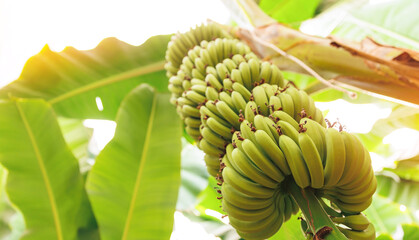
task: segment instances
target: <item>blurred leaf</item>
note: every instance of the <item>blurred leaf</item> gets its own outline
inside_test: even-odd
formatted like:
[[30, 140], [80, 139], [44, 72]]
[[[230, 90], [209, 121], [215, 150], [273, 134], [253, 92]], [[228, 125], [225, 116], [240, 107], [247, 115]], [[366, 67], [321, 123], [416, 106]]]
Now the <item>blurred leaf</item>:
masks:
[[79, 161], [80, 168], [81, 172], [85, 172], [90, 169], [91, 165], [87, 163], [88, 157], [89, 156], [88, 149], [88, 144], [91, 137], [93, 133], [92, 129], [89, 129], [84, 126], [82, 120], [65, 118], [58, 118], [58, 122], [63, 133], [64, 138], [67, 144], [72, 151], [74, 155]]
[[18, 212], [17, 212], [11, 217], [10, 222], [10, 227], [11, 231], [10, 235], [5, 239], [10, 240], [17, 240], [21, 239], [22, 235], [24, 234], [25, 228], [25, 224], [24, 219], [22, 214]]
[[204, 214], [197, 215], [192, 212], [194, 211], [186, 211], [188, 212], [183, 212], [184, 216], [185, 216], [190, 220], [201, 225], [205, 230], [208, 233], [220, 238], [224, 240], [236, 240], [240, 238], [236, 231], [231, 225], [227, 224], [224, 223], [219, 220]]
[[392, 169], [386, 169], [393, 172], [397, 174], [400, 178], [416, 182], [419, 184], [419, 155], [417, 155], [409, 159], [401, 160], [396, 162], [396, 168]]
[[221, 188], [217, 185], [217, 182], [214, 177], [210, 176], [209, 175], [208, 182], [208, 186], [200, 193], [199, 198], [199, 202], [196, 206], [196, 207], [199, 211], [200, 209], [202, 214], [205, 214], [205, 209], [210, 209], [218, 212], [222, 214], [227, 214], [222, 210], [221, 205], [221, 200], [220, 200], [216, 198], [222, 196], [216, 191]]
[[389, 199], [376, 194], [373, 198], [373, 201], [369, 208], [367, 208], [364, 212], [368, 218], [370, 222], [374, 224], [377, 234], [393, 234], [396, 230], [399, 225], [403, 223], [410, 222], [411, 219], [408, 213], [400, 211], [400, 205], [393, 202]]
[[287, 71], [282, 71], [282, 74], [285, 80], [286, 79], [292, 81], [301, 89], [305, 89], [306, 88], [317, 81], [315, 78], [309, 75], [304, 74], [295, 72]]
[[415, 224], [403, 224], [402, 227], [404, 233], [403, 240], [406, 240], [419, 239], [419, 225]]
[[124, 96], [141, 83], [149, 83], [160, 91], [167, 92], [167, 78], [163, 67], [165, 52], [170, 36], [154, 36], [140, 46], [133, 46], [113, 38], [104, 39], [94, 50], [80, 51], [70, 47], [60, 52], [53, 52], [47, 46], [38, 54], [28, 60], [19, 78], [0, 90], [0, 98], [7, 98], [9, 94], [13, 96], [29, 98], [43, 98], [51, 104], [58, 115], [71, 118], [97, 118], [114, 120], [118, 108]]
[[[413, 211], [419, 210], [419, 182], [411, 181], [402, 179], [393, 173], [389, 172], [382, 172], [381, 174], [377, 174], [376, 176], [378, 183], [376, 194], [385, 197], [394, 202], [404, 205]], [[391, 170], [390, 168], [386, 170]]]
[[13, 100], [0, 102], [0, 154], [0, 161], [8, 172], [6, 190], [10, 200], [22, 213], [25, 219], [26, 229], [24, 239], [75, 239], [78, 226], [76, 220], [77, 213], [79, 208], [83, 191], [82, 180], [77, 160], [64, 141], [55, 115], [49, 104], [42, 100], [34, 100], [12, 99]]
[[393, 240], [393, 238], [388, 234], [383, 234], [379, 235], [376, 239], [377, 240]]
[[96, 162], [89, 173], [86, 186], [99, 227], [102, 240], [111, 239], [168, 239], [172, 231], [174, 214], [180, 181], [181, 124], [175, 110], [169, 101], [169, 94], [158, 93], [149, 86], [141, 85], [127, 95], [122, 103], [116, 119], [117, 126], [114, 137], [96, 158]]
[[275, 235], [268, 239], [273, 240], [280, 240], [284, 239], [291, 240], [303, 240], [307, 238], [305, 238], [300, 226], [300, 221], [298, 218], [299, 214], [296, 214], [291, 217], [287, 222], [283, 223], [283, 224], [280, 229]]
[[[366, 37], [371, 37], [380, 43], [402, 47], [417, 50], [419, 50], [419, 26], [416, 24], [419, 20], [419, 16], [416, 11], [419, 7], [419, 2], [414, 0], [392, 0], [388, 1], [379, 1], [371, 2], [366, 4], [358, 5], [353, 4], [352, 8], [348, 9], [348, 5], [340, 5], [345, 8], [345, 14], [340, 16], [340, 21], [331, 34], [356, 41], [360, 41]], [[330, 20], [336, 23], [336, 19]]]
[[321, 0], [260, 0], [259, 5], [263, 11], [273, 18], [279, 22], [284, 23], [291, 23], [300, 22], [304, 20], [308, 19], [314, 16], [315, 11]]
[[181, 185], [179, 189], [179, 194], [176, 208], [179, 210], [185, 210], [193, 207], [197, 204], [198, 200], [197, 198], [203, 189], [205, 189], [208, 184], [208, 175], [203, 158], [203, 152], [195, 146], [190, 144], [185, 140], [183, 142], [184, 144], [181, 155], [182, 160], [181, 165]]
[[393, 110], [389, 117], [377, 121], [370, 132], [370, 134], [373, 134], [377, 136], [383, 137], [387, 135], [393, 131], [397, 129], [405, 127], [414, 129], [419, 131], [419, 109], [406, 106], [398, 105]]

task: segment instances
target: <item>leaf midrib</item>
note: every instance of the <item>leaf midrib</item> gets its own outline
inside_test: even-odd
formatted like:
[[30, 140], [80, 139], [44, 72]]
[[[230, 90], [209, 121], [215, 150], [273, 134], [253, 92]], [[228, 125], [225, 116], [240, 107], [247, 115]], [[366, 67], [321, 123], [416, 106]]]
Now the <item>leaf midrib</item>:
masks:
[[36, 158], [38, 163], [47, 192], [48, 197], [51, 207], [54, 223], [56, 230], [58, 240], [63, 240], [61, 225], [59, 215], [53, 193], [44, 162], [37, 143], [31, 128], [24, 112], [16, 99], [16, 107], [21, 117], [24, 126], [29, 137], [30, 141], [35, 153]]
[[165, 61], [161, 61], [136, 68], [129, 71], [107, 77], [91, 83], [72, 90], [56, 97], [49, 100], [48, 102], [52, 105], [74, 96], [81, 94], [88, 91], [102, 87], [108, 85], [135, 77], [147, 74], [158, 71], [163, 70], [164, 68]]
[[153, 97], [153, 101], [150, 114], [149, 121], [145, 138], [145, 140], [138, 170], [138, 172], [135, 183], [134, 188], [133, 196], [132, 196], [125, 224], [123, 234], [121, 239], [123, 240], [127, 239], [128, 234], [131, 221], [138, 192], [141, 181], [143, 171], [146, 160], [146, 158], [148, 151], [148, 147], [150, 140], [151, 135], [151, 131], [153, 127], [153, 123], [155, 115], [156, 104], [157, 100], [156, 98], [156, 94], [154, 94]]

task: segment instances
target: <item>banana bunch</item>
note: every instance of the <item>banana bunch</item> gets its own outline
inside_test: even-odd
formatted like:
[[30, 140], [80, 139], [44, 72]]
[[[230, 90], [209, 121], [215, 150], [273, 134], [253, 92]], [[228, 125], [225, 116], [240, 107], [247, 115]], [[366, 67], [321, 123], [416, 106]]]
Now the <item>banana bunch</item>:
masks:
[[[219, 181], [223, 209], [229, 215], [230, 223], [244, 239], [263, 239], [272, 236], [291, 215], [298, 212], [299, 208], [287, 189], [288, 181], [294, 181], [301, 188], [309, 187], [315, 189], [317, 195], [328, 199], [345, 214], [355, 216], [369, 206], [377, 185], [371, 165], [371, 160], [368, 152], [356, 137], [346, 132], [327, 127], [321, 111], [315, 107], [314, 101], [303, 91], [296, 88], [292, 83], [285, 80], [276, 66], [258, 59], [245, 44], [236, 39], [222, 38], [223, 30], [214, 30], [212, 25], [199, 27], [187, 33], [178, 35], [169, 46], [166, 57], [169, 80], [169, 89], [172, 93], [171, 102], [176, 105], [178, 113], [184, 121], [186, 132], [196, 140], [199, 148], [206, 153], [204, 159], [209, 173]], [[353, 234], [375, 232], [371, 223], [366, 228], [347, 225], [341, 230]], [[186, 38], [196, 40], [192, 46]], [[213, 33], [212, 37], [202, 33], [207, 31]], [[353, 217], [347, 216], [346, 221]]]
[[226, 39], [230, 39], [233, 37], [222, 29], [218, 27], [213, 23], [209, 23], [211, 24], [197, 26], [197, 27], [185, 33], [181, 34], [176, 34], [172, 36], [171, 40], [168, 45], [166, 53], [166, 61], [165, 68], [167, 72], [167, 76], [170, 77], [177, 74], [180, 65], [182, 65], [182, 60], [188, 52], [188, 50], [200, 44], [204, 40], [209, 41], [216, 38]]

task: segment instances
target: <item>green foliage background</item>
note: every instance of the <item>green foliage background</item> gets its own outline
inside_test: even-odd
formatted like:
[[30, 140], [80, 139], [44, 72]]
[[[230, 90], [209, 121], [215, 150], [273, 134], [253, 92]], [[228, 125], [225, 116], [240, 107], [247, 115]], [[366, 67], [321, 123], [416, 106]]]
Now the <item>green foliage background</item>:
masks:
[[[201, 153], [185, 134], [182, 140], [182, 126], [175, 110], [168, 102], [167, 78], [163, 68], [165, 51], [170, 36], [153, 36], [141, 46], [133, 46], [112, 38], [104, 39], [94, 50], [80, 51], [70, 47], [61, 52], [53, 52], [47, 46], [38, 54], [29, 59], [18, 80], [0, 89], [0, 157], [2, 182], [0, 209], [0, 232], [3, 239], [168, 239], [172, 231], [174, 211], [179, 210], [192, 221], [201, 224], [207, 231], [223, 239], [238, 239], [234, 230], [217, 218], [207, 215], [207, 208], [222, 213], [214, 189], [217, 183], [206, 172]], [[296, 28], [306, 19], [316, 20], [303, 23], [305, 28], [318, 29], [321, 36], [326, 28], [329, 34], [357, 41], [369, 36], [381, 43], [419, 50], [419, 2], [412, 0], [390, 1], [370, 3], [366, 1], [283, 1], [261, 0], [258, 5], [268, 14], [280, 22]], [[379, 184], [373, 203], [365, 212], [375, 226], [380, 239], [417, 239], [419, 235], [418, 217], [419, 205], [419, 156], [408, 159], [398, 159], [394, 168], [387, 168], [376, 173]], [[316, 101], [323, 102], [344, 99], [356, 104], [369, 103], [392, 108], [392, 113], [388, 118], [377, 121], [370, 132], [359, 136], [370, 151], [388, 159], [393, 153], [390, 147], [382, 144], [382, 139], [398, 128], [419, 129], [419, 109], [359, 93], [359, 99], [349, 99], [340, 92], [329, 89], [312, 95]], [[85, 119], [105, 119], [117, 122], [115, 137], [96, 157], [89, 151], [88, 146], [92, 133], [81, 123]], [[271, 239], [304, 239], [296, 215]], [[308, 76], [286, 71], [283, 75], [304, 89], [317, 80]], [[97, 105], [98, 99], [103, 103], [103, 111]], [[95, 161], [93, 168], [88, 159]]]

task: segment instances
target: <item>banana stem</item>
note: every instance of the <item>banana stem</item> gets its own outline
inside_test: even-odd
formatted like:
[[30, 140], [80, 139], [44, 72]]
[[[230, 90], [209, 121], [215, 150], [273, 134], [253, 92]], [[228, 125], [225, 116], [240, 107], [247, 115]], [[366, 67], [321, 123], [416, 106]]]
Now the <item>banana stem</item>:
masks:
[[316, 237], [313, 239], [339, 240], [347, 240], [346, 236], [342, 233], [337, 228], [323, 208], [318, 199], [311, 188], [300, 189], [293, 180], [288, 183], [289, 191], [300, 208], [313, 234], [317, 234], [318, 239]]

